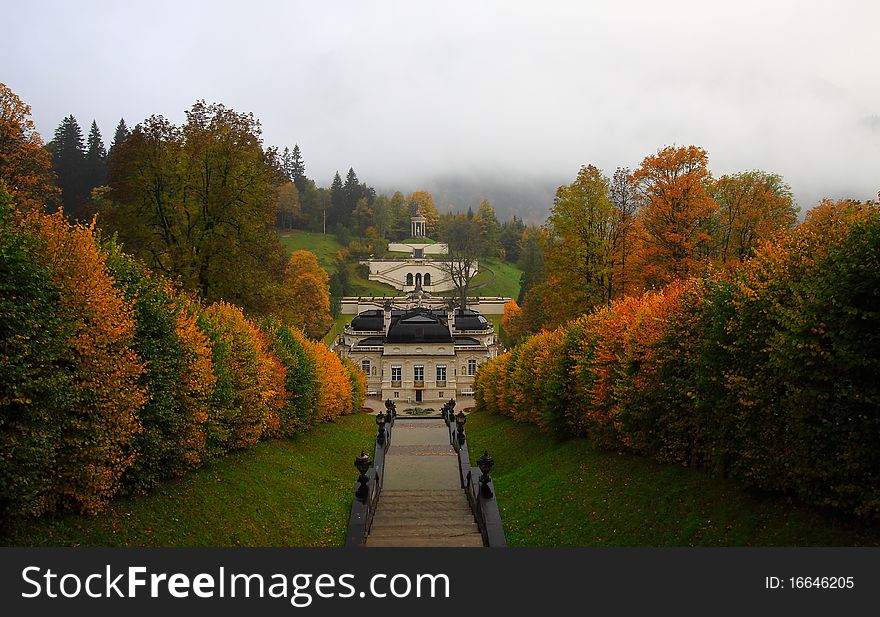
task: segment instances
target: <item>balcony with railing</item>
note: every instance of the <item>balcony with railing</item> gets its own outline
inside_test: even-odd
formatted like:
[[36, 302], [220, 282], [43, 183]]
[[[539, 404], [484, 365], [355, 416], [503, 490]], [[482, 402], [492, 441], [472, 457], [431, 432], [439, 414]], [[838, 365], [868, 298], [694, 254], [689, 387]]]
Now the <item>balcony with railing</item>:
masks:
[[424, 388], [425, 386], [425, 381], [423, 380], [414, 380], [413, 385], [414, 388]]

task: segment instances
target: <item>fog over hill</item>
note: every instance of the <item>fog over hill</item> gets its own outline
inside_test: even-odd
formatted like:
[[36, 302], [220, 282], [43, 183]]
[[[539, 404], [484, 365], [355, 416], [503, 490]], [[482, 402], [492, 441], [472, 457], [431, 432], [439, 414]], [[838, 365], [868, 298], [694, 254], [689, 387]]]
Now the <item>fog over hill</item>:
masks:
[[426, 179], [422, 181], [395, 187], [376, 187], [379, 193], [391, 194], [396, 190], [408, 193], [417, 190], [431, 191], [438, 211], [442, 213], [453, 211], [466, 211], [470, 206], [476, 213], [479, 203], [484, 199], [488, 199], [494, 208], [499, 221], [509, 220], [515, 215], [529, 224], [543, 224], [552, 205], [556, 189], [561, 185], [571, 181], [563, 178], [538, 177], [530, 178], [511, 174], [483, 175], [457, 175], [449, 174]]

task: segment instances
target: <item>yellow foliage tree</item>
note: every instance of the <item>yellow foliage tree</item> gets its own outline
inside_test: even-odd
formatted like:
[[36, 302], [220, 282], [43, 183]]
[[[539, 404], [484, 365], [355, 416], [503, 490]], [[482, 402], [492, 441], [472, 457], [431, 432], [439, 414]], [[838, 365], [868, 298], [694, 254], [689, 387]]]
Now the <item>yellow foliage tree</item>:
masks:
[[310, 338], [317, 339], [323, 336], [332, 321], [330, 310], [330, 299], [327, 273], [320, 266], [315, 255], [309, 251], [297, 250], [292, 253], [285, 270], [284, 283], [281, 292], [279, 315], [286, 324], [302, 329]]
[[44, 147], [42, 140], [30, 118], [31, 109], [7, 86], [0, 82], [0, 181], [4, 182], [18, 209], [24, 212], [35, 210], [42, 210], [48, 206], [54, 206], [60, 197], [60, 192], [53, 182], [54, 178], [51, 165], [51, 157]]
[[59, 450], [54, 471], [57, 484], [54, 492], [61, 501], [89, 513], [97, 513], [118, 488], [120, 477], [136, 456], [127, 447], [132, 436], [141, 429], [137, 413], [148, 397], [138, 383], [143, 368], [131, 346], [135, 331], [132, 309], [115, 287], [105, 264], [105, 256], [96, 241], [94, 224], [70, 226], [61, 212], [49, 215], [34, 212], [23, 221], [44, 240], [42, 256], [52, 267], [54, 281], [61, 291], [61, 309], [75, 327], [69, 342], [70, 362], [75, 368], [77, 398], [58, 420], [64, 445]]

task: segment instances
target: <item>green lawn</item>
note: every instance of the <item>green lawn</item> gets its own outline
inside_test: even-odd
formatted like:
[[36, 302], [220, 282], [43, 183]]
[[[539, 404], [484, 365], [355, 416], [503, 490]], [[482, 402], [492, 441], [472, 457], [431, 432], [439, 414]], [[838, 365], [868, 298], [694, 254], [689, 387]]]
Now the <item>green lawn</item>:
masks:
[[344, 328], [352, 319], [353, 315], [340, 315], [335, 318], [328, 332], [323, 339], [324, 344], [329, 347], [337, 336], [342, 333]]
[[[295, 250], [308, 250], [315, 254], [321, 267], [325, 269], [329, 275], [335, 274], [336, 268], [335, 255], [342, 247], [332, 234], [296, 230], [288, 232], [283, 232], [279, 234], [282, 241], [289, 253]], [[357, 263], [349, 263], [347, 266], [352, 287], [351, 294], [355, 296], [369, 296], [396, 295], [397, 291], [392, 287], [379, 282], [369, 280], [357, 274]]]
[[495, 331], [496, 335], [498, 335], [500, 331], [500, 327], [501, 323], [502, 315], [492, 314], [483, 314], [483, 316], [493, 324]]
[[288, 440], [267, 441], [208, 465], [181, 478], [163, 483], [152, 493], [137, 498], [114, 500], [108, 510], [94, 518], [78, 516], [32, 522], [17, 530], [10, 543], [16, 545], [107, 546], [340, 546], [344, 542], [356, 473], [352, 462], [362, 448], [371, 453], [376, 423], [371, 415], [357, 414], [317, 426], [309, 432]]
[[323, 234], [319, 232], [311, 232], [299, 230], [278, 232], [282, 242], [290, 253], [295, 250], [307, 250], [312, 252], [317, 256], [319, 264], [331, 275], [335, 272], [335, 255], [342, 247], [333, 234]]
[[496, 463], [492, 474], [509, 546], [834, 546], [880, 545], [880, 525], [868, 526], [856, 520], [790, 503], [786, 499], [755, 494], [735, 483], [709, 476], [704, 470], [658, 464], [646, 458], [596, 450], [586, 439], [557, 440], [534, 427], [497, 415], [478, 411], [468, 417], [467, 430], [470, 453], [475, 459], [487, 448]]
[[511, 297], [515, 299], [519, 296], [522, 271], [512, 264], [492, 258], [481, 260], [481, 270], [483, 266], [494, 272], [495, 276], [493, 280], [490, 272], [486, 271], [480, 273], [473, 283], [478, 285], [485, 281], [492, 281], [486, 286], [476, 291], [481, 296], [502, 296]]

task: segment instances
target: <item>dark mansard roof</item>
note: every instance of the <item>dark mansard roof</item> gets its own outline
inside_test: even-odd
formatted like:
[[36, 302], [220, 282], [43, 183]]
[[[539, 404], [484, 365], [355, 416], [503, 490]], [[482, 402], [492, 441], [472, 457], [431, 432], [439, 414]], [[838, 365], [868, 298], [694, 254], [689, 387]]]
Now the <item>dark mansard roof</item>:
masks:
[[456, 330], [485, 330], [489, 328], [490, 324], [486, 318], [478, 312], [468, 309], [456, 309], [454, 317], [454, 326]]
[[455, 345], [476, 346], [480, 346], [483, 344], [476, 339], [466, 336], [455, 336]]
[[393, 311], [391, 324], [385, 338], [385, 343], [452, 343], [453, 339], [446, 324], [445, 311], [433, 311], [425, 309], [413, 309], [408, 311]]
[[352, 329], [357, 330], [376, 331], [380, 331], [384, 329], [384, 312], [381, 310], [368, 310], [360, 313], [352, 320], [351, 325]]
[[[377, 346], [387, 343], [454, 343], [460, 345], [482, 345], [477, 339], [465, 336], [452, 336], [448, 326], [449, 312], [445, 309], [414, 308], [406, 310], [392, 308], [389, 328], [384, 337], [372, 336], [360, 341], [356, 347]], [[477, 311], [456, 309], [453, 316], [455, 330], [481, 331], [488, 330], [491, 326], [490, 322]], [[360, 331], [383, 331], [385, 314], [383, 310], [368, 310], [360, 313], [351, 321], [351, 328]]]
[[357, 343], [356, 347], [360, 347], [381, 346], [384, 344], [384, 339], [380, 336], [373, 337], [368, 337], [361, 340]]

